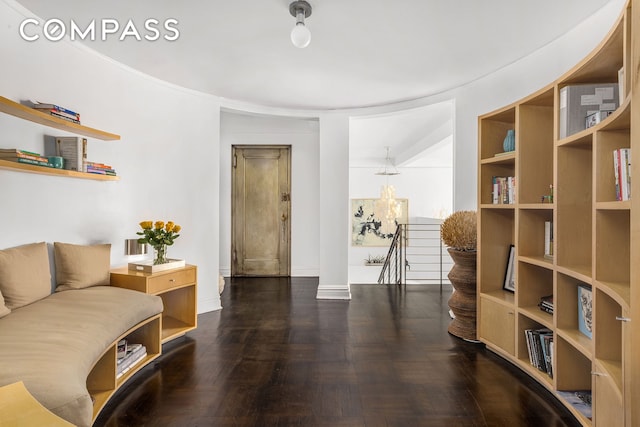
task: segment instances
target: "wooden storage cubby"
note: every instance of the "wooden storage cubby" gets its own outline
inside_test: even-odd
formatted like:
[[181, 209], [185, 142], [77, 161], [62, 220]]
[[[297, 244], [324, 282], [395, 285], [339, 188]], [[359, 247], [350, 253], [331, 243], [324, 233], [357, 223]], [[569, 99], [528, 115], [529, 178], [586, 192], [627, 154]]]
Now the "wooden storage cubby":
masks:
[[556, 325], [557, 333], [587, 357], [591, 358], [593, 353], [593, 341], [580, 332], [578, 328], [578, 286], [587, 284], [573, 277], [557, 272], [556, 283], [555, 303], [557, 308], [556, 313]]
[[502, 177], [515, 176], [515, 155], [511, 155], [508, 157], [501, 157], [487, 160], [481, 165], [480, 192], [482, 204], [490, 204], [497, 208], [506, 208], [513, 207], [515, 204], [492, 204], [492, 193], [493, 177], [497, 176]]
[[[613, 161], [613, 150], [631, 147], [631, 176], [639, 176], [640, 107], [640, 74], [640, 5], [639, 0], [629, 0], [609, 34], [586, 58], [554, 82], [520, 101], [478, 117], [478, 337], [489, 348], [511, 361], [552, 391], [592, 390], [593, 420], [586, 418], [558, 395], [561, 400], [584, 426], [640, 426], [640, 357], [640, 329], [640, 220], [640, 192], [637, 185], [631, 185], [631, 201], [616, 201]], [[617, 83], [620, 68], [624, 69], [619, 109], [592, 127], [559, 139], [561, 89], [576, 84]], [[554, 332], [554, 374], [552, 378], [532, 367], [529, 361], [524, 330], [546, 327]], [[578, 330], [578, 290], [581, 285], [591, 287], [593, 300], [593, 327], [591, 339]], [[493, 176], [515, 176], [517, 197], [514, 205], [492, 205], [491, 182]], [[512, 294], [502, 289], [507, 252], [512, 243], [516, 249], [516, 291]], [[552, 221], [554, 228], [554, 255], [551, 260], [544, 257], [544, 221]], [[516, 151], [507, 155], [499, 155], [507, 129], [515, 129]], [[543, 313], [537, 306], [541, 296], [554, 294], [554, 315]], [[554, 198], [553, 203], [542, 203], [542, 196], [550, 193], [553, 184]]]
[[193, 265], [187, 265], [179, 268], [166, 270], [153, 273], [131, 270], [126, 266], [112, 270], [110, 274], [110, 282], [112, 286], [116, 286], [160, 296], [163, 300], [162, 329], [162, 344], [183, 335], [188, 332], [197, 328], [197, 267]]
[[480, 293], [491, 294], [500, 299], [513, 303], [513, 294], [503, 290], [506, 266], [510, 247], [514, 242], [515, 215], [513, 209], [483, 209], [480, 214], [482, 218], [480, 224], [484, 247], [486, 248], [487, 258], [481, 260], [478, 266], [478, 272], [480, 279]]
[[[554, 343], [554, 356], [555, 360], [554, 369], [554, 378], [556, 385], [556, 390], [563, 391], [593, 390], [592, 385], [592, 363], [590, 358], [586, 356], [561, 337], [556, 336]], [[562, 399], [560, 399], [572, 412], [582, 424], [589, 425], [591, 421]], [[592, 392], [592, 400], [594, 400], [594, 396]]]
[[[543, 209], [520, 209], [519, 214], [518, 243], [518, 254], [520, 260], [525, 260], [530, 263], [534, 263], [550, 267], [553, 265], [553, 258], [546, 258], [544, 249], [545, 245], [545, 222], [549, 221], [553, 222], [553, 205], [537, 205]], [[547, 206], [550, 208], [544, 209]]]
[[[491, 117], [481, 122], [480, 131], [481, 137], [484, 142], [481, 147], [480, 152], [480, 160], [491, 159], [495, 159], [495, 155], [504, 152], [503, 143], [508, 130], [515, 129], [515, 107], [511, 107], [494, 113]], [[516, 150], [518, 147], [517, 140], [518, 136], [516, 132]]]
[[[87, 379], [87, 389], [94, 400], [93, 417], [94, 421], [109, 399], [129, 378], [161, 354], [161, 315], [159, 314], [148, 319], [120, 336], [103, 354], [91, 371]], [[125, 337], [131, 343], [140, 343], [146, 347], [147, 356], [119, 378], [116, 378], [117, 342]]]
[[630, 234], [630, 210], [596, 210], [595, 276], [599, 287], [624, 306], [628, 307], [630, 300], [630, 273], [631, 269], [630, 246], [631, 239]]
[[628, 209], [631, 204], [627, 202], [617, 202], [615, 187], [611, 185], [615, 180], [613, 164], [613, 150], [623, 148], [630, 148], [631, 144], [629, 123], [630, 113], [630, 104], [628, 98], [626, 104], [620, 107], [616, 112], [616, 117], [611, 117], [612, 121], [604, 130], [596, 133], [594, 146], [595, 152], [595, 198], [597, 206], [601, 208], [622, 209]]
[[519, 159], [523, 159], [518, 164], [518, 183], [519, 189], [518, 204], [537, 204], [542, 202], [541, 196], [550, 194], [550, 187], [553, 183], [553, 156], [554, 140], [553, 136], [554, 116], [553, 104], [554, 100], [554, 91], [552, 87], [546, 89], [524, 101], [518, 108], [518, 123]]
[[543, 311], [537, 306], [542, 296], [553, 295], [553, 270], [524, 262], [518, 262], [518, 302], [519, 312], [549, 328], [553, 327], [553, 315]]
[[557, 264], [561, 267], [571, 270], [582, 275], [586, 278], [591, 278], [592, 258], [592, 156], [591, 137], [557, 147], [557, 190], [556, 195], [557, 215], [555, 239]]

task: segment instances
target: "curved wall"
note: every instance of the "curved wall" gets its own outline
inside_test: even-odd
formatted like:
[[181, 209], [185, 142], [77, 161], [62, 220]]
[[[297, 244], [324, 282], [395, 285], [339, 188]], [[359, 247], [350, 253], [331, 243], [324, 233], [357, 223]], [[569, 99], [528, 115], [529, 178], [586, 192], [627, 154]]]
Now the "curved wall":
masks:
[[[476, 204], [476, 168], [477, 116], [518, 99], [551, 82], [582, 59], [606, 34], [623, 7], [623, 0], [614, 0], [574, 30], [535, 53], [491, 75], [451, 91], [415, 101], [375, 108], [343, 111], [294, 111], [265, 107], [223, 99], [182, 89], [146, 76], [98, 55], [80, 45], [68, 42], [24, 42], [17, 33], [20, 22], [31, 15], [13, 0], [2, 0], [0, 6], [0, 56], [5, 59], [0, 70], [0, 95], [16, 100], [37, 98], [79, 109], [85, 124], [123, 135], [120, 142], [89, 141], [89, 159], [113, 164], [121, 177], [120, 182], [98, 182], [0, 171], [0, 222], [4, 228], [0, 242], [2, 248], [37, 241], [62, 241], [74, 243], [111, 242], [113, 266], [126, 263], [121, 247], [123, 239], [134, 237], [138, 222], [144, 219], [172, 219], [183, 226], [184, 231], [169, 254], [199, 266], [199, 312], [221, 308], [216, 290], [220, 253], [219, 227], [220, 201], [220, 107], [262, 114], [317, 118], [319, 135], [318, 208], [313, 205], [300, 213], [317, 219], [319, 240], [316, 257], [318, 265], [298, 266], [310, 270], [317, 268], [322, 286], [327, 285], [325, 296], [347, 297], [348, 195], [348, 148], [340, 146], [348, 144], [348, 116], [385, 113], [453, 99], [455, 103], [454, 156], [454, 209], [474, 209]], [[0, 148], [17, 147], [41, 151], [43, 135], [59, 135], [63, 133], [0, 114]], [[326, 179], [345, 187], [344, 191], [328, 185]]]

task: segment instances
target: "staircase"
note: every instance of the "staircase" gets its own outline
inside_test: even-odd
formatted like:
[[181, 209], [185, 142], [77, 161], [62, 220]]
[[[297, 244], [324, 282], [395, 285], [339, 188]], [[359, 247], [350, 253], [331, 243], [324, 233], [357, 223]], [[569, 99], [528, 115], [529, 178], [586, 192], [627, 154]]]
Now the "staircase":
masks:
[[442, 289], [442, 284], [450, 284], [447, 275], [451, 268], [453, 263], [446, 249], [441, 240], [440, 233], [441, 221], [425, 219], [424, 221], [398, 225], [392, 241], [380, 275], [377, 283], [384, 284], [438, 284]]

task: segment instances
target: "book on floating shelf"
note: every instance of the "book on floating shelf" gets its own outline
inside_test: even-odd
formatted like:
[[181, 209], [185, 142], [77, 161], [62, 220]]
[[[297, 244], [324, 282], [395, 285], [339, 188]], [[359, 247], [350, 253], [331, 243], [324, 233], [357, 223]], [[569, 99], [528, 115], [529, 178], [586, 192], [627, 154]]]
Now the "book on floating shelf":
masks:
[[43, 103], [36, 101], [27, 101], [26, 104], [32, 108], [44, 113], [48, 114], [64, 119], [72, 121], [79, 124], [80, 122], [80, 114], [76, 112], [58, 105], [50, 103]]
[[64, 169], [82, 172], [83, 170], [83, 162], [86, 161], [87, 155], [87, 138], [79, 137], [55, 137], [55, 147], [56, 155], [64, 158]]
[[0, 159], [17, 161], [17, 159], [25, 159], [42, 162], [47, 162], [48, 160], [47, 158], [38, 153], [17, 149], [0, 149]]

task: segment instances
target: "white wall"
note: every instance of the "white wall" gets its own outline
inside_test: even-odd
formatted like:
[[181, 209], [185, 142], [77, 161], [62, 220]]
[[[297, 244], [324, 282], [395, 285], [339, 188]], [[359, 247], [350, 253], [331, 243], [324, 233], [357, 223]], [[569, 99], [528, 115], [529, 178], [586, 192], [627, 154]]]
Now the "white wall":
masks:
[[454, 210], [476, 209], [477, 203], [477, 117], [512, 103], [550, 84], [581, 61], [604, 39], [623, 10], [626, 0], [612, 0], [606, 6], [563, 36], [530, 55], [498, 71], [467, 85], [433, 98], [432, 102], [436, 102], [443, 97], [455, 98], [454, 161], [455, 176], [454, 181]]
[[[122, 135], [121, 141], [105, 142], [89, 139], [88, 151], [90, 160], [113, 164], [121, 178], [117, 183], [55, 177], [0, 170], [0, 223], [3, 227], [0, 239], [0, 249], [37, 241], [83, 244], [103, 242], [112, 244], [111, 266], [125, 265], [127, 261], [123, 253], [124, 239], [135, 237], [139, 222], [146, 219], [173, 220], [184, 228], [181, 236], [169, 250], [169, 255], [199, 266], [198, 311], [202, 312], [220, 308], [217, 292], [218, 256], [218, 172], [219, 105], [216, 98], [176, 88], [127, 69], [68, 42], [26, 42], [19, 38], [17, 28], [25, 16], [21, 10], [0, 1], [0, 57], [4, 58], [0, 72], [0, 95], [14, 100], [33, 99], [60, 104], [81, 112], [83, 124]], [[0, 113], [0, 148], [21, 148], [43, 152], [43, 135], [64, 135], [59, 131], [31, 123]]]
[[231, 145], [291, 145], [292, 159], [291, 225], [292, 237], [291, 270], [292, 276], [319, 276], [319, 199], [318, 195], [319, 169], [319, 145], [318, 120], [312, 120], [270, 116], [248, 115], [224, 110], [221, 117], [220, 158], [220, 264], [222, 273], [229, 276], [231, 265]]
[[[454, 154], [454, 209], [474, 209], [476, 204], [477, 116], [514, 101], [550, 83], [585, 57], [603, 39], [622, 9], [625, 0], [613, 0], [591, 18], [558, 40], [498, 72], [459, 88], [427, 98], [381, 107], [325, 113], [276, 109], [208, 96], [176, 88], [125, 68], [94, 54], [76, 44], [41, 41], [30, 44], [19, 38], [17, 29], [25, 14], [10, 0], [0, 2], [0, 56], [4, 59], [0, 72], [0, 95], [16, 100], [30, 98], [55, 102], [80, 110], [85, 124], [121, 134], [121, 142], [89, 142], [92, 159], [114, 164], [122, 179], [116, 183], [87, 181], [0, 171], [0, 222], [4, 226], [0, 248], [36, 241], [64, 241], [73, 243], [112, 242], [112, 265], [124, 265], [125, 259], [120, 248], [122, 241], [135, 233], [139, 221], [145, 219], [172, 219], [184, 226], [184, 232], [169, 253], [199, 266], [199, 311], [220, 308], [219, 299], [215, 291], [220, 257], [220, 201], [219, 106], [276, 115], [319, 117], [320, 144], [317, 188], [319, 196], [308, 201], [320, 214], [318, 263], [313, 265], [313, 248], [298, 262], [298, 268], [312, 270], [317, 266], [325, 294], [347, 295], [349, 232], [348, 118], [355, 115], [380, 114], [453, 100], [455, 104]], [[44, 134], [59, 133], [0, 114], [0, 147], [19, 146], [38, 150]], [[222, 212], [229, 208], [222, 201]]]

